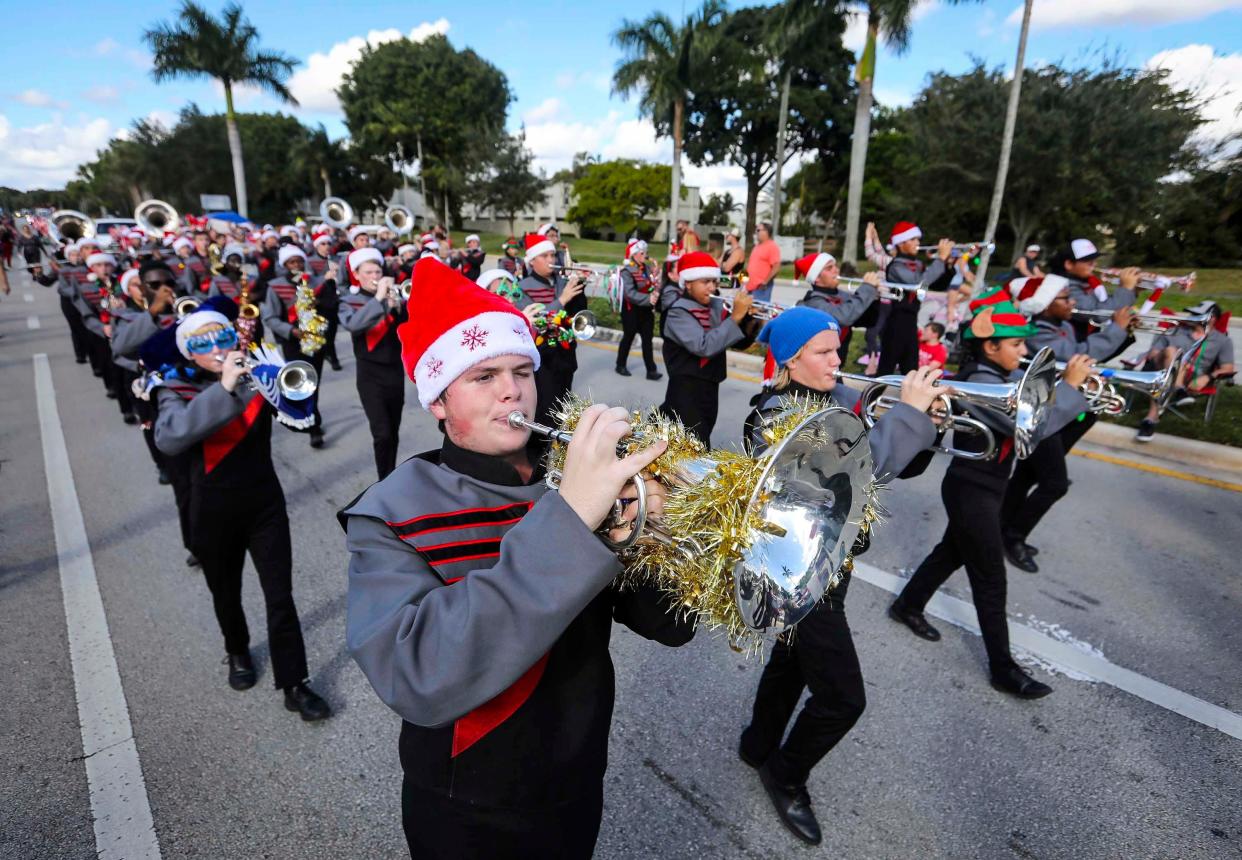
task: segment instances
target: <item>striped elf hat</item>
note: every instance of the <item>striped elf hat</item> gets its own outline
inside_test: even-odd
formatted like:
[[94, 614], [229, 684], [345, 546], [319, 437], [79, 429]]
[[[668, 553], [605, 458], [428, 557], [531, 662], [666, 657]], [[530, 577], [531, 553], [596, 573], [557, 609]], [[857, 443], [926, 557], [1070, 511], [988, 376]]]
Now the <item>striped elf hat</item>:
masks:
[[1003, 338], [1018, 337], [1025, 338], [1034, 334], [1038, 330], [1013, 304], [1009, 294], [1002, 288], [997, 287], [970, 302], [970, 308], [974, 315], [969, 328], [963, 335], [967, 339]]

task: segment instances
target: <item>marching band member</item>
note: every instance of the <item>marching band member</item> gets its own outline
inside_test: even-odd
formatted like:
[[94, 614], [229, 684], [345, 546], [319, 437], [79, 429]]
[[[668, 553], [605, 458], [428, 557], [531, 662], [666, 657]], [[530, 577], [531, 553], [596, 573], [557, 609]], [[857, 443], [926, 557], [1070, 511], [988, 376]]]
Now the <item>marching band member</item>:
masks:
[[[334, 262], [331, 252], [333, 243], [331, 233], [325, 230], [315, 234], [312, 239], [312, 251], [307, 258], [307, 271], [316, 278], [325, 278], [330, 265]], [[337, 310], [323, 314], [328, 320], [328, 329], [325, 335], [325, 344], [322, 350], [326, 361], [335, 371], [340, 371], [342, 367], [339, 361], [335, 342], [339, 326]], [[339, 307], [340, 279], [334, 274], [333, 279], [337, 284], [338, 298], [337, 307]]]
[[616, 371], [621, 376], [631, 376], [626, 366], [631, 345], [635, 335], [639, 335], [647, 379], [655, 381], [664, 375], [658, 371], [654, 357], [653, 341], [655, 310], [659, 303], [660, 289], [654, 274], [647, 266], [647, 245], [645, 241], [636, 239], [629, 242], [626, 251], [626, 258], [619, 272], [623, 293], [621, 315], [623, 333], [617, 350]]
[[[1071, 448], [1095, 422], [1095, 416], [1088, 411], [1057, 432], [1048, 434], [1026, 459], [1019, 461], [1010, 479], [1004, 497], [1001, 516], [1005, 555], [1018, 568], [1031, 573], [1038, 572], [1034, 548], [1025, 542], [1041, 519], [1069, 489], [1066, 458]], [[1078, 340], [1071, 322], [1075, 302], [1070, 296], [1068, 280], [1055, 274], [1043, 277], [1019, 278], [1010, 282], [1008, 288], [1021, 313], [1031, 318], [1035, 331], [1026, 341], [1027, 351], [1033, 354], [1045, 347], [1051, 348], [1057, 360], [1064, 362], [1081, 353], [1098, 362], [1107, 360], [1122, 351], [1133, 340], [1127, 331], [1134, 312], [1128, 307], [1116, 309], [1111, 322], [1082, 342]]]
[[[535, 303], [543, 304], [545, 311], [552, 312], [563, 310], [570, 316], [587, 308], [587, 300], [584, 294], [585, 280], [580, 272], [571, 272], [567, 279], [555, 272], [556, 248], [553, 241], [537, 234], [528, 234], [525, 238], [525, 260], [530, 274], [518, 282], [523, 294], [516, 305], [520, 311]], [[545, 424], [552, 423], [551, 417], [558, 401], [572, 389], [573, 376], [577, 368], [576, 342], [567, 342], [560, 346], [546, 344], [540, 348], [541, 360], [535, 379], [539, 405], [535, 420]]]
[[347, 263], [351, 284], [348, 292], [341, 297], [338, 313], [341, 325], [351, 333], [356, 367], [356, 386], [370, 429], [378, 478], [382, 479], [395, 469], [404, 398], [404, 381], [401, 370], [401, 351], [396, 328], [406, 318], [407, 305], [400, 301], [391, 278], [383, 277], [383, 257], [375, 248], [361, 248], [349, 253]]
[[386, 258], [395, 256], [396, 252], [396, 246], [393, 240], [393, 233], [385, 226], [381, 226], [377, 231], [374, 246]]
[[[1072, 240], [1067, 249], [1054, 255], [1049, 262], [1050, 273], [1065, 277], [1069, 282], [1069, 295], [1078, 310], [1112, 310], [1136, 304], [1137, 269], [1132, 277], [1127, 273], [1121, 284], [1110, 293], [1101, 280], [1093, 274], [1096, 262], [1100, 254], [1095, 245], [1088, 239], [1078, 238]], [[1090, 323], [1079, 321], [1074, 324], [1080, 339], [1086, 337]]]
[[[821, 832], [806, 785], [811, 769], [844, 737], [862, 715], [866, 700], [861, 668], [843, 609], [851, 575], [848, 571], [791, 633], [776, 638], [756, 693], [751, 721], [740, 737], [739, 757], [756, 770], [782, 821], [800, 840], [819, 845]], [[835, 374], [840, 367], [840, 326], [828, 313], [801, 305], [785, 311], [765, 325], [756, 339], [767, 344], [779, 369], [771, 388], [765, 388], [745, 423], [744, 439], [757, 454], [767, 446], [762, 434], [765, 417], [782, 412], [792, 397], [815, 396], [832, 405], [854, 410], [862, 393], [837, 382]], [[884, 413], [867, 434], [877, 478], [883, 482], [903, 474], [909, 465], [935, 442], [937, 431], [927, 411], [940, 393], [935, 386], [938, 370], [910, 371], [901, 389], [901, 403]], [[785, 742], [781, 742], [805, 688], [811, 691]], [[928, 450], [919, 472], [931, 458]]]
[[194, 250], [194, 243], [189, 237], [179, 236], [172, 241], [171, 246], [173, 253], [173, 262], [169, 265], [178, 281], [178, 293], [184, 295], [192, 294], [195, 285], [192, 280], [192, 272], [189, 265], [189, 260]]
[[[313, 366], [322, 384], [327, 332], [324, 332], [324, 344], [308, 353], [301, 349], [302, 331], [298, 323], [297, 290], [303, 282], [313, 291], [314, 311], [326, 320], [336, 315], [339, 301], [335, 280], [335, 266], [330, 266], [326, 277], [312, 277], [306, 270], [307, 255], [297, 246], [291, 244], [281, 247], [278, 256], [279, 275], [267, 283], [268, 290], [260, 310], [265, 329], [275, 337], [287, 361], [304, 360]], [[321, 448], [324, 443], [321, 414], [318, 405], [319, 391], [315, 393], [314, 423], [309, 430], [309, 443], [312, 448]]]
[[410, 280], [414, 266], [419, 256], [419, 247], [412, 243], [399, 245], [397, 260], [395, 264], [394, 278], [399, 283]]
[[573, 263], [567, 244], [561, 241], [559, 229], [554, 223], [546, 223], [537, 228], [536, 234], [550, 241], [555, 249], [555, 265], [562, 267], [571, 267]]
[[520, 255], [522, 248], [516, 239], [510, 235], [502, 245], [502, 256], [498, 264], [500, 268], [504, 269], [514, 276], [519, 282], [527, 276], [527, 269], [524, 261]]
[[56, 277], [56, 286], [61, 310], [70, 330], [71, 341], [76, 364], [86, 364], [91, 356], [88, 347], [88, 335], [80, 313], [73, 301], [79, 283], [85, 282], [89, 270], [83, 263], [81, 248], [79, 243], [70, 243], [65, 249], [65, 261], [59, 265], [55, 271]]
[[668, 309], [662, 329], [664, 363], [668, 373], [666, 396], [660, 408], [665, 414], [678, 419], [709, 448], [711, 434], [717, 418], [720, 384], [727, 376], [726, 349], [739, 344], [743, 347], [751, 340], [740, 328], [753, 303], [752, 295], [740, 289], [733, 299], [732, 314], [726, 313], [721, 305], [712, 301], [719, 284], [720, 270], [711, 256], [704, 252], [694, 252], [680, 257], [678, 275], [682, 295]]
[[452, 259], [452, 266], [459, 270], [463, 276], [472, 281], [476, 280], [481, 275], [486, 253], [481, 248], [481, 241], [478, 235], [471, 234], [466, 237], [465, 250], [454, 255]]
[[877, 316], [876, 312], [878, 293], [879, 273], [869, 273], [863, 277], [864, 282], [856, 290], [842, 291], [838, 288], [840, 272], [835, 256], [824, 252], [807, 255], [795, 261], [795, 275], [806, 280], [811, 287], [798, 304], [820, 310], [831, 315], [841, 326], [839, 351], [842, 361], [846, 359], [853, 326], [857, 325], [867, 311], [871, 310], [866, 325], [873, 325]]
[[[132, 391], [133, 382], [140, 376], [140, 349], [145, 342], [160, 331], [175, 324], [174, 302], [177, 296], [178, 281], [168, 263], [149, 257], [140, 270], [128, 270], [121, 279], [129, 300], [126, 306], [115, 313], [111, 347], [113, 360], [122, 371], [122, 382]], [[149, 453], [158, 470], [160, 484], [169, 484], [173, 481], [167, 461], [156, 445], [154, 437], [155, 402], [134, 396], [133, 407], [140, 424]]]
[[[1161, 370], [1176, 359], [1181, 350], [1190, 349], [1198, 340], [1205, 339], [1203, 344], [1195, 350], [1183, 373], [1183, 377], [1177, 380], [1178, 389], [1174, 395], [1175, 405], [1186, 406], [1193, 402], [1193, 396], [1220, 379], [1232, 376], [1235, 372], [1233, 345], [1229, 336], [1216, 328], [1222, 312], [1215, 302], [1205, 300], [1185, 312], [1192, 314], [1209, 316], [1208, 324], [1183, 324], [1170, 334], [1157, 337], [1145, 359], [1144, 370]], [[1153, 400], [1136, 436], [1136, 441], [1144, 443], [1151, 441], [1160, 417], [1158, 405]]]
[[[889, 615], [923, 639], [938, 641], [941, 635], [925, 618], [924, 609], [931, 597], [958, 568], [965, 566], [989, 663], [992, 686], [1022, 698], [1039, 698], [1051, 692], [1050, 687], [1034, 679], [1015, 662], [1010, 652], [1006, 610], [1006, 576], [1001, 517], [1002, 499], [1016, 459], [1013, 453], [1014, 420], [997, 410], [972, 404], [965, 407], [971, 416], [987, 424], [995, 438], [997, 455], [985, 461], [954, 457], [946, 470], [940, 492], [949, 519], [943, 539], [921, 563], [889, 609]], [[1026, 339], [1037, 331], [1011, 303], [1003, 289], [997, 288], [969, 303], [974, 316], [963, 338], [970, 355], [955, 378], [965, 382], [1005, 384], [1017, 372], [1026, 353]], [[1035, 442], [1054, 434], [1088, 407], [1079, 389], [1089, 373], [1091, 361], [1084, 355], [1073, 355], [1056, 387], [1056, 397], [1034, 435]], [[979, 452], [986, 441], [978, 434], [955, 433], [955, 448]]]
[[249, 650], [249, 632], [241, 600], [243, 565], [249, 550], [264, 594], [274, 684], [284, 692], [285, 707], [307, 721], [323, 720], [331, 715], [330, 705], [310, 688], [302, 630], [292, 592], [292, 562], [289, 523], [283, 492], [271, 458], [271, 406], [242, 381], [247, 370], [233, 325], [225, 314], [211, 307], [188, 314], [176, 327], [176, 343], [183, 360], [156, 390], [159, 404], [154, 436], [161, 451], [171, 456], [189, 453], [191, 477], [191, 537], [213, 599], [216, 616], [225, 641], [229, 685], [237, 691], [253, 687], [257, 678]]
[[[678, 646], [692, 639], [693, 629], [653, 587], [613, 588], [620, 564], [594, 533], [630, 479], [664, 450], [664, 443], [618, 460], [615, 445], [629, 430], [626, 410], [593, 405], [577, 425], [558, 490], [548, 489], [540, 465], [529, 457], [529, 433], [507, 423], [511, 411], [533, 417], [537, 403], [534, 376], [541, 360], [528, 321], [507, 302], [475, 286], [450, 269], [419, 261], [410, 302], [421, 310], [400, 328], [403, 362], [423, 405], [444, 427], [443, 446], [407, 460], [340, 513], [350, 553], [346, 634], [349, 651], [382, 700], [401, 717], [402, 818], [411, 857], [429, 858], [590, 857], [600, 826], [615, 680], [607, 645], [614, 619], [661, 645]], [[657, 507], [664, 496], [655, 481], [646, 482]]]
[[197, 294], [209, 290], [212, 264], [210, 249], [212, 240], [210, 234], [202, 230], [196, 230], [192, 235], [193, 249], [185, 261], [188, 273], [183, 280], [183, 289], [186, 294]]
[[[899, 369], [904, 372], [918, 368], [918, 317], [920, 301], [913, 291], [907, 293], [900, 299], [893, 299], [880, 338], [880, 356], [877, 367], [878, 375], [888, 375]], [[893, 283], [929, 286], [948, 272], [947, 263], [953, 251], [953, 241], [943, 238], [938, 242], [937, 258], [928, 265], [918, 258], [918, 240], [923, 234], [915, 223], [903, 222], [896, 223], [891, 235], [891, 241], [897, 253], [886, 269], [885, 279]]]
[[121, 303], [119, 281], [116, 271], [116, 260], [112, 255], [98, 252], [90, 255], [86, 260], [90, 273], [89, 280], [79, 285], [74, 301], [88, 334], [88, 348], [94, 352], [98, 366], [104, 371], [102, 377], [107, 395], [111, 399], [116, 399], [125, 423], [134, 425], [139, 421], [133, 411], [131, 394], [122, 379], [122, 373], [112, 359], [109, 341], [112, 335], [112, 316]]

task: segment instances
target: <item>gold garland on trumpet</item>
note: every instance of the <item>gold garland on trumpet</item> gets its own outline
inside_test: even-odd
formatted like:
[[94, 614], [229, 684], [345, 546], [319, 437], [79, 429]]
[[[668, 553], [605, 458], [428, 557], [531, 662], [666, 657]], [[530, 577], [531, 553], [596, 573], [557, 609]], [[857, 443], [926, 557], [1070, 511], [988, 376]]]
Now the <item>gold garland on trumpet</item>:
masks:
[[[664, 439], [668, 449], [643, 472], [670, 489], [662, 511], [657, 518], [672, 536], [692, 539], [680, 547], [646, 537], [619, 555], [625, 568], [619, 582], [624, 587], [650, 582], [677, 601], [678, 610], [710, 630], [724, 633], [735, 650], [758, 654], [764, 641], [760, 634], [746, 625], [735, 602], [733, 571], [736, 562], [771, 527], [749, 503], [767, 465], [766, 459], [728, 450], [709, 450], [680, 423], [654, 409], [633, 412], [632, 433], [620, 442], [626, 455]], [[811, 416], [832, 405], [818, 398], [790, 398], [791, 404], [765, 426], [763, 433], [769, 444], [779, 443]], [[572, 432], [590, 402], [571, 393], [559, 406], [556, 416], [559, 427]], [[716, 465], [711, 477], [685, 487], [675, 476], [679, 465], [706, 458]], [[874, 481], [867, 487], [860, 534], [868, 534], [885, 512], [875, 499], [880, 487]], [[555, 441], [548, 450], [547, 467], [550, 473], [562, 472], [567, 446]], [[852, 568], [852, 557], [848, 555], [842, 567], [833, 573], [829, 588], [837, 586], [843, 572]]]

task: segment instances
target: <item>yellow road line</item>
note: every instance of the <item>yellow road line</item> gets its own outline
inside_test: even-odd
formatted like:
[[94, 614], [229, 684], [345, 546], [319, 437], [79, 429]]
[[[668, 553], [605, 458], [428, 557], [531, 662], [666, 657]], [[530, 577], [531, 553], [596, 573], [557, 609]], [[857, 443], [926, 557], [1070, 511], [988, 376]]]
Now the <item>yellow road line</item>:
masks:
[[1178, 471], [1096, 452], [1071, 449], [1072, 454], [1095, 460], [1177, 479], [1201, 484], [1235, 492], [1242, 492], [1242, 484], [1234, 483], [1186, 472]]
[[[1242, 493], [1242, 484], [1235, 483], [1179, 471], [1100, 453], [1071, 449], [1072, 454], [1107, 463], [1172, 478], [1201, 484], [1230, 491]], [[762, 382], [762, 378], [729, 371], [728, 376], [733, 379], [758, 384]], [[598, 349], [615, 349], [615, 344], [594, 343], [583, 341], [581, 344]], [[662, 363], [662, 357], [657, 356], [657, 360]]]

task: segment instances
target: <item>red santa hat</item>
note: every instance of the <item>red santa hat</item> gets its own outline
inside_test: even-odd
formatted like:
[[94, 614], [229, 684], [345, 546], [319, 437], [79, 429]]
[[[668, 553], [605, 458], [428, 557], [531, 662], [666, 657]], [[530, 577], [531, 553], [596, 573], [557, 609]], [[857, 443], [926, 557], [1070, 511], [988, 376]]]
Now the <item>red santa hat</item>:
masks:
[[804, 279], [813, 286], [821, 271], [829, 265], [836, 262], [834, 256], [825, 252], [810, 254], [796, 260], [794, 264], [796, 275]]
[[648, 245], [644, 240], [638, 239], [633, 239], [626, 245], [625, 259], [631, 259], [634, 253], [646, 253], [648, 249]]
[[902, 221], [896, 224], [893, 229], [890, 238], [893, 245], [898, 245], [911, 239], [922, 238], [922, 233], [918, 226], [912, 222]]
[[182, 248], [193, 249], [193, 242], [189, 239], [183, 236], [175, 239], [172, 243], [172, 247], [175, 252]]
[[536, 231], [538, 236], [546, 236], [549, 231], [554, 229], [558, 229], [555, 223], [549, 222], [541, 225]]
[[556, 249], [553, 243], [538, 233], [526, 234], [525, 239], [525, 260], [528, 264], [536, 257], [544, 253], [552, 252], [554, 253]]
[[301, 257], [305, 265], [306, 259], [306, 253], [300, 248], [291, 244], [287, 244], [280, 249], [278, 253], [278, 261], [279, 265], [284, 266], [293, 257]]
[[348, 230], [348, 238], [351, 243], [360, 235], [368, 232], [365, 226], [357, 225]]
[[528, 356], [538, 370], [540, 359], [529, 320], [506, 300], [485, 290], [456, 271], [434, 260], [419, 260], [413, 271], [410, 306], [421, 309], [398, 327], [403, 363], [408, 376], [416, 384], [421, 405], [427, 409], [457, 377], [479, 362], [504, 355]]
[[383, 255], [375, 248], [370, 247], [361, 249], [357, 249], [349, 253], [346, 259], [350, 285], [356, 287], [360, 285], [356, 273], [359, 266], [368, 261], [373, 262], [383, 267]]
[[332, 240], [332, 237], [330, 233], [321, 233], [313, 237], [312, 245], [317, 246], [323, 243], [331, 244]]
[[123, 290], [127, 290], [131, 281], [139, 276], [139, 270], [131, 268], [126, 270], [120, 277], [120, 288]]
[[678, 274], [679, 282], [683, 288], [688, 281], [703, 279], [719, 280], [721, 271], [715, 259], [705, 252], [694, 252], [680, 256]]
[[1015, 279], [1008, 284], [1009, 291], [1018, 310], [1024, 315], [1031, 316], [1041, 313], [1069, 286], [1068, 279], [1058, 275], [1049, 275], [1042, 277], [1025, 277]]

